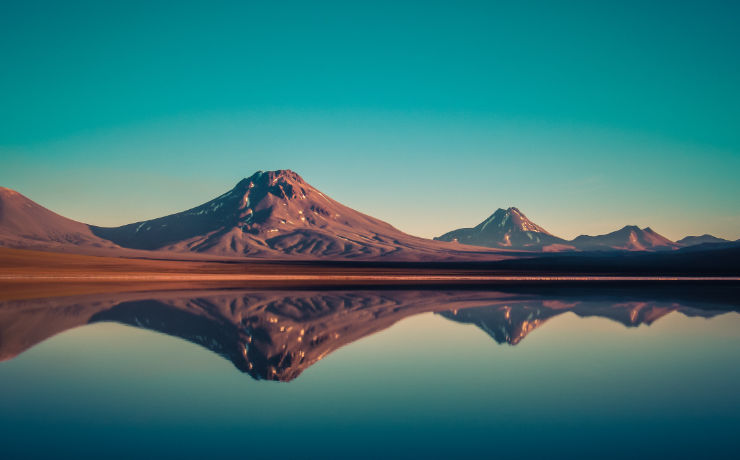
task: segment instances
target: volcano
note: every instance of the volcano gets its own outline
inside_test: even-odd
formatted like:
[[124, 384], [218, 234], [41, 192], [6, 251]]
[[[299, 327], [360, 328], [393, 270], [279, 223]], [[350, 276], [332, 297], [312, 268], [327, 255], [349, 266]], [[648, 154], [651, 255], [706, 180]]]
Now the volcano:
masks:
[[428, 258], [469, 257], [482, 253], [495, 258], [495, 254], [482, 248], [461, 249], [453, 245], [408, 235], [380, 220], [354, 210], [330, 198], [306, 182], [295, 172], [288, 170], [260, 172], [238, 182], [234, 188], [209, 202], [183, 212], [113, 228], [90, 227], [95, 235], [125, 248], [179, 252], [192, 252], [226, 256], [333, 258], [372, 258], [380, 256], [398, 260], [416, 260]]
[[482, 246], [494, 248], [510, 248], [515, 249], [552, 251], [570, 249], [567, 241], [553, 235], [527, 218], [520, 210], [514, 207], [510, 207], [506, 210], [499, 208], [489, 217], [475, 227], [457, 229], [435, 238], [437, 240], [455, 242], [463, 244]]

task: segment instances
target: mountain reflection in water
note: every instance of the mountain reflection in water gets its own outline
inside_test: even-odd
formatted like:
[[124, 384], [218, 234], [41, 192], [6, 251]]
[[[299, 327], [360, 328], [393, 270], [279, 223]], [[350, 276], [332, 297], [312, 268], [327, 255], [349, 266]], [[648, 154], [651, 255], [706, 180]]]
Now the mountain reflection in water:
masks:
[[456, 290], [442, 291], [426, 290], [264, 291], [242, 290], [178, 291], [134, 293], [118, 293], [0, 302], [0, 360], [8, 360], [50, 337], [75, 327], [98, 322], [114, 322], [160, 332], [198, 344], [229, 360], [240, 370], [257, 379], [288, 381], [295, 379], [306, 369], [336, 349], [382, 330], [409, 316], [432, 312], [457, 322], [475, 324], [499, 343], [518, 344], [530, 333], [551, 318], [570, 311], [580, 317], [603, 317], [628, 326], [649, 325], [673, 311], [688, 316], [711, 317], [731, 311], [738, 311], [736, 287], [714, 288], [710, 296], [697, 299], [695, 290], [616, 289], [607, 293], [600, 289], [571, 291], [566, 289], [490, 291]]

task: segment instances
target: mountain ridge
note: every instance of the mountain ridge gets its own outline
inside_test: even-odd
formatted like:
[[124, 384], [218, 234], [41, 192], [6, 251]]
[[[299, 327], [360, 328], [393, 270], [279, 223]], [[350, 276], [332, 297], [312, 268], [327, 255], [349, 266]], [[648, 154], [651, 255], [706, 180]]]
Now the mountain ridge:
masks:
[[79, 252], [101, 251], [149, 257], [157, 253], [167, 253], [173, 256], [191, 254], [206, 257], [238, 257], [320, 259], [371, 259], [380, 257], [391, 260], [407, 261], [422, 260], [479, 259], [496, 260], [540, 252], [646, 251], [662, 251], [706, 244], [730, 244], [727, 240], [708, 235], [690, 236], [674, 242], [650, 229], [630, 225], [603, 235], [581, 235], [569, 241], [554, 235], [528, 218], [516, 207], [500, 208], [474, 227], [453, 230], [431, 240], [406, 234], [385, 222], [350, 208], [322, 193], [292, 170], [259, 171], [241, 180], [227, 192], [200, 205], [164, 216], [115, 227], [102, 227], [74, 221], [41, 206], [15, 191], [0, 186], [0, 246]]
[[[291, 170], [256, 171], [256, 173], [239, 181], [231, 190], [207, 202], [184, 211], [117, 227], [103, 227], [77, 222], [54, 213], [14, 191], [5, 188], [0, 198], [0, 246], [82, 252], [105, 249], [107, 254], [118, 251], [123, 255], [151, 256], [158, 253], [173, 255], [191, 254], [213, 257], [246, 257], [288, 259], [371, 259], [381, 257], [390, 261], [453, 260], [496, 260], [513, 256], [511, 252], [479, 247], [462, 247], [409, 235], [380, 220], [345, 206], [316, 189]], [[30, 234], [24, 228], [31, 228], [35, 232]]]
[[475, 227], [455, 229], [434, 239], [495, 248], [506, 248], [528, 250], [536, 250], [545, 252], [580, 251], [649, 251], [677, 249], [682, 246], [659, 234], [649, 227], [641, 228], [635, 225], [627, 225], [620, 229], [606, 234], [593, 236], [581, 235], [571, 240], [566, 240], [556, 236], [530, 220], [516, 206], [505, 209], [499, 208], [489, 217]]

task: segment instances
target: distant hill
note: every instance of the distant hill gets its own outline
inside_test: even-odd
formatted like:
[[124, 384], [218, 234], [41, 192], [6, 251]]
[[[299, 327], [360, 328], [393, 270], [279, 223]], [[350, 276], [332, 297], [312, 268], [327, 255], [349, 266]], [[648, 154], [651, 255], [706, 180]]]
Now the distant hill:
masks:
[[569, 242], [578, 249], [583, 251], [604, 250], [620, 250], [635, 251], [658, 250], [674, 249], [679, 246], [667, 238], [657, 233], [648, 227], [643, 229], [633, 225], [628, 225], [619, 230], [604, 235], [594, 236], [582, 235]]
[[88, 248], [106, 248], [113, 249], [120, 248], [115, 244], [94, 234], [88, 225], [66, 218], [47, 209], [19, 193], [8, 188], [0, 187], [0, 246], [23, 248], [52, 249], [67, 248], [79, 249]]

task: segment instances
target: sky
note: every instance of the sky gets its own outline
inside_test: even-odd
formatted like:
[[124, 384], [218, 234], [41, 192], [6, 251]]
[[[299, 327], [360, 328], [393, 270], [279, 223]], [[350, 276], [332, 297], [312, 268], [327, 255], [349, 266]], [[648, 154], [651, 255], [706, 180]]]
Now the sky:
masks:
[[292, 169], [318, 189], [350, 207], [382, 219], [407, 232], [427, 237], [478, 224], [500, 207], [515, 206], [548, 231], [565, 238], [610, 232], [628, 224], [648, 226], [670, 238], [707, 233], [731, 239], [740, 238], [740, 5], [735, 2], [554, 2], [523, 1], [445, 2], [217, 2], [38, 2], [0, 2], [0, 183], [67, 217], [98, 225], [119, 225], [188, 209], [220, 195], [257, 170]]

